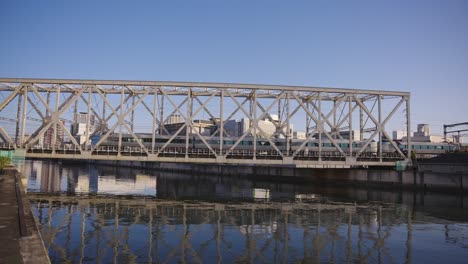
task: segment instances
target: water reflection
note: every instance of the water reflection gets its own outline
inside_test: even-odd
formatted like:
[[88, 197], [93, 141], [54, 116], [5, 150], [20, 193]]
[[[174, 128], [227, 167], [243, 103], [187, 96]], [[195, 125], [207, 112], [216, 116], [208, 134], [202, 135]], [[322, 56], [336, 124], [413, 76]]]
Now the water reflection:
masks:
[[[80, 198], [66, 196], [32, 195], [34, 209], [42, 228], [43, 236], [53, 261], [92, 262], [160, 262], [207, 263], [258, 262], [277, 263], [330, 261], [335, 262], [377, 262], [392, 257], [388, 251], [393, 242], [388, 235], [394, 228], [405, 232], [407, 211], [400, 208], [376, 206], [356, 206], [352, 204], [292, 203], [231, 204], [171, 202], [156, 200], [138, 199]], [[352, 246], [359, 243], [359, 249]]]
[[77, 263], [144, 262], [163, 263], [285, 263], [297, 262], [306, 263], [341, 262], [386, 263], [464, 263], [468, 254], [468, 214], [463, 202], [467, 197], [452, 195], [385, 191], [364, 189], [324, 187], [303, 183], [275, 182], [239, 177], [188, 175], [164, 172], [151, 173], [139, 170], [121, 169], [106, 167], [60, 165], [33, 161], [25, 164], [30, 199], [52, 261], [56, 263], [69, 262]]
[[141, 174], [125, 169], [119, 170], [108, 168], [99, 171], [96, 167], [88, 164], [74, 165], [67, 166], [53, 162], [35, 161], [29, 161], [24, 164], [22, 170], [29, 175], [27, 185], [27, 190], [31, 192], [41, 192], [56, 193], [65, 192], [69, 194], [73, 194], [77, 193], [127, 195], [135, 195], [156, 196], [156, 176]]

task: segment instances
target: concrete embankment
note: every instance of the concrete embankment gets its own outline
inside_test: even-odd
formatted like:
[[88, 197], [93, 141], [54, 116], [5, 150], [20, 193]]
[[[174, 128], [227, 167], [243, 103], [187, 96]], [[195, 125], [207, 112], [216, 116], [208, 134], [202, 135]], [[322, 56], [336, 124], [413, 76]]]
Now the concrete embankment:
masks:
[[32, 212], [30, 204], [26, 196], [25, 188], [22, 183], [20, 174], [14, 166], [9, 166], [0, 171], [0, 252], [0, 263], [50, 263], [47, 251], [44, 246], [42, 238]]
[[445, 191], [455, 191], [468, 192], [468, 171], [460, 171], [438, 172], [413, 170], [405, 171], [398, 171], [391, 169], [311, 169], [287, 167], [279, 167], [241, 166], [210, 164], [201, 165], [197, 164], [163, 163], [139, 162], [111, 161], [89, 161], [97, 165], [102, 165], [118, 167], [126, 167], [139, 168], [152, 170], [190, 172], [200, 174], [206, 174], [232, 176], [247, 175], [270, 178], [275, 177], [276, 181], [283, 177], [289, 177], [289, 180], [295, 178], [327, 185], [347, 185], [364, 186], [368, 187], [373, 186], [385, 188], [394, 188]]
[[418, 170], [421, 172], [432, 172], [450, 174], [468, 174], [468, 153], [446, 153], [433, 158], [432, 159], [424, 160], [418, 163]]

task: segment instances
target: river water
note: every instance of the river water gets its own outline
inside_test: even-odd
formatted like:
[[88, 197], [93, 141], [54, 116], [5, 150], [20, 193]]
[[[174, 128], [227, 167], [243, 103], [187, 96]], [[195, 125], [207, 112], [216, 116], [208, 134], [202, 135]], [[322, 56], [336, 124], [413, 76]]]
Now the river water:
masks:
[[282, 178], [270, 179], [241, 176], [203, 175], [98, 166], [83, 163], [69, 164], [44, 161], [25, 161], [21, 168], [26, 178], [28, 195], [52, 263], [310, 263], [468, 263], [468, 198], [460, 194], [409, 192], [352, 187], [320, 186], [300, 179]]

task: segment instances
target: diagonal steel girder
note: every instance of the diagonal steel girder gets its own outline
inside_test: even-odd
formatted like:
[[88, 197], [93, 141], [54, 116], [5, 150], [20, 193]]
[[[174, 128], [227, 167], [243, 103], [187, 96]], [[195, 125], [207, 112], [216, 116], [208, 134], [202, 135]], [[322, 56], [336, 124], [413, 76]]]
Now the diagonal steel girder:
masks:
[[[308, 115], [316, 122], [316, 128], [308, 135], [306, 139], [300, 146], [293, 154], [293, 157], [295, 157], [305, 146], [312, 138], [315, 132], [320, 132], [320, 129], [319, 131], [318, 127], [322, 127], [322, 131], [323, 130], [323, 126], [319, 126], [317, 125], [318, 123], [317, 119], [314, 114], [310, 112], [304, 104], [300, 102], [299, 105], [303, 107]], [[328, 120], [333, 112], [335, 111], [339, 104], [335, 104], [332, 110], [325, 116], [322, 115], [325, 120]], [[298, 99], [298, 97], [294, 95], [296, 98], [297, 101]], [[343, 152], [339, 151], [343, 154], [345, 153]], [[344, 97], [343, 100], [345, 100]], [[333, 139], [332, 143], [334, 141]], [[335, 145], [336, 147], [336, 142]], [[340, 147], [339, 150], [341, 149]]]
[[[203, 109], [214, 121], [216, 118], [209, 110], [205, 105], [203, 108]], [[203, 105], [202, 101], [201, 101], [197, 95], [193, 95], [193, 98], [201, 105]], [[210, 97], [210, 98], [216, 94], [214, 92]]]
[[[180, 109], [181, 108], [177, 106], [170, 97], [166, 96], [168, 95], [162, 91], [162, 92], [175, 109], [181, 116], [186, 122], [187, 131], [189, 129], [191, 130], [189, 131], [194, 131], [197, 136], [198, 136], [211, 152], [215, 155], [217, 155], [216, 153], [206, 141], [199, 133], [196, 129], [193, 129], [193, 122], [192, 118], [198, 114], [201, 110], [205, 108], [207, 103], [213, 98], [215, 94], [213, 93], [207, 100], [207, 101], [196, 110], [195, 113], [186, 113], [189, 115], [185, 115]], [[188, 150], [188, 146], [186, 146], [186, 153]], [[188, 103], [191, 100], [187, 100]], [[192, 96], [188, 96], [187, 99], [190, 97]], [[177, 131], [180, 133], [181, 129], [180, 131]], [[186, 140], [188, 140], [187, 137]]]
[[[231, 119], [240, 109], [238, 105], [235, 110], [226, 118], [227, 121]], [[221, 127], [218, 127], [213, 134], [209, 139], [211, 139], [219, 132], [220, 128]], [[248, 103], [248, 97], [244, 97], [246, 98], [240, 104], [242, 107], [247, 101]], [[227, 132], [223, 130], [225, 135], [229, 136]], [[225, 123], [226, 122], [223, 122], [223, 127]], [[227, 90], [226, 93], [228, 93]]]
[[387, 122], [394, 114], [405, 100], [403, 96], [401, 100], [400, 100], [391, 112], [382, 123], [379, 123], [377, 119], [373, 116], [372, 112], [366, 107], [356, 95], [354, 95], [354, 98], [357, 103], [366, 113], [369, 117], [375, 124], [377, 128], [372, 135], [372, 136], [367, 139], [364, 145], [357, 154], [358, 157], [370, 143], [370, 142], [379, 132], [383, 134], [401, 156], [406, 158], [407, 156], [404, 155], [393, 140], [391, 138], [388, 134], [383, 128], [384, 126]]
[[[143, 101], [141, 102], [144, 107], [154, 119], [155, 124], [158, 124], [159, 126], [158, 131], [160, 127], [161, 128], [165, 130], [166, 134], [169, 134], [168, 130], [161, 124], [165, 123], [157, 117], [156, 110], [151, 110], [147, 104]], [[157, 106], [157, 102], [156, 101], [157, 97], [157, 93], [158, 89], [154, 87], [153, 94], [155, 102], [153, 102], [155, 108]], [[183, 105], [186, 100], [179, 104], [179, 108]], [[136, 98], [140, 98], [140, 96], [139, 94], [135, 94]], [[176, 112], [174, 111], [169, 115], [169, 116]], [[168, 118], [164, 121], [167, 122]]]
[[2, 111], [17, 95], [22, 89], [25, 85], [23, 84], [19, 84], [14, 90], [4, 101], [0, 103], [0, 111]]
[[130, 113], [135, 110], [135, 109], [149, 93], [151, 91], [147, 90], [146, 93], [143, 94], [142, 97], [137, 100], [132, 106], [124, 115], [125, 116], [120, 116], [119, 118], [121, 125], [125, 126], [130, 133], [131, 135], [145, 152], [148, 156], [149, 154], [148, 150], [140, 140], [135, 134], [132, 129], [129, 128], [127, 124], [124, 120], [126, 116]]
[[[164, 126], [168, 121], [170, 117], [170, 116], [174, 115], [174, 114], [179, 111], [176, 109], [180, 109], [184, 104], [188, 102], [188, 97], [186, 97], [183, 101], [178, 104], [180, 105], [175, 106], [174, 110], [162, 121], [163, 128], [168, 135], [169, 133], [165, 127]], [[161, 95], [167, 98], [169, 98], [168, 94], [164, 93], [161, 89]]]
[[[51, 122], [51, 125], [57, 125], [61, 126], [63, 130], [67, 135], [74, 145], [78, 147], [79, 148], [81, 148], [69, 131], [62, 123], [57, 120], [54, 120], [54, 118], [50, 118], [49, 120], [41, 114], [37, 107], [34, 103], [30, 101], [34, 108], [42, 118], [44, 122]], [[46, 101], [45, 101], [36, 88], [35, 85], [30, 85], [29, 87], [33, 92], [46, 109], [46, 112], [52, 113], [53, 111], [52, 110]], [[74, 94], [72, 92], [68, 97], [57, 109], [61, 109], [73, 98]], [[57, 117], [60, 118], [60, 115]], [[88, 87], [85, 88], [89, 88], [89, 85]]]
[[32, 101], [31, 96], [28, 96], [27, 100], [42, 120], [45, 120], [46, 118], [42, 113], [35, 103]]
[[[338, 145], [328, 132], [324, 129], [323, 122], [329, 118], [333, 112], [334, 111], [335, 111], [338, 104], [337, 103], [334, 107], [324, 119], [319, 121], [309, 110], [304, 104], [300, 98], [293, 92], [292, 94], [296, 100], [303, 108], [306, 112], [312, 119], [317, 125], [318, 131], [324, 133], [326, 136], [339, 152], [344, 156], [345, 156], [345, 154], [343, 150]], [[322, 115], [323, 117], [323, 114], [319, 110], [318, 108], [318, 113]]]
[[309, 134], [304, 142], [302, 142], [302, 144], [297, 148], [295, 152], [294, 151], [292, 157], [298, 156], [297, 155], [306, 145], [306, 144], [310, 142], [313, 137], [315, 132], [317, 132], [317, 128], [315, 128], [315, 130], [314, 128], [310, 134], [309, 132]]
[[[163, 124], [168, 120], [169, 116], [175, 113], [175, 112], [179, 112], [186, 122], [171, 136], [161, 148], [159, 148], [157, 153], [156, 154], [157, 157], [182, 131], [184, 128], [188, 129], [187, 127], [187, 123], [186, 116], [180, 111], [180, 107], [186, 102], [188, 102], [188, 97], [182, 102], [180, 106], [176, 106], [176, 104], [174, 103], [163, 89], [160, 89], [161, 94], [162, 98], [167, 98], [171, 104], [175, 107], [175, 109], [166, 119], [163, 123]], [[187, 137], [186, 140], [188, 140]]]
[[[354, 107], [353, 105], [351, 109], [347, 114], [342, 120], [338, 122], [337, 127], [340, 128], [341, 128], [342, 124], [348, 120], [349, 123], [349, 116], [360, 106], [356, 103], [355, 102]], [[351, 99], [351, 96], [350, 97]]]
[[256, 118], [246, 111], [242, 105], [228, 92], [226, 90], [226, 92], [232, 99], [237, 105], [239, 109], [243, 111], [246, 116], [253, 121], [254, 126], [250, 126], [248, 130], [242, 135], [228, 151], [226, 154], [226, 156], [231, 153], [246, 136], [251, 132], [254, 127], [260, 131], [266, 138], [279, 154], [283, 157], [283, 154], [269, 138], [265, 136], [263, 130], [259, 129], [257, 124], [259, 120], [263, 118], [268, 112], [284, 95], [283, 93], [277, 96], [277, 97], [271, 105], [257, 118]]
[[[152, 139], [151, 143], [152, 153], [154, 154], [155, 143], [156, 139], [156, 128], [157, 124], [159, 126], [158, 131], [161, 126], [162, 126], [162, 127], [168, 135], [169, 133], [167, 130], [164, 126], [161, 125], [161, 122], [159, 118], [158, 120], [157, 113], [158, 104], [157, 102], [158, 90], [157, 88], [153, 88], [152, 93], [153, 91], [153, 110], [151, 110], [147, 104], [146, 105], [145, 101], [140, 101], [143, 106], [151, 116], [152, 118]], [[136, 98], [140, 98], [140, 94], [135, 94]]]
[[[272, 119], [270, 115], [266, 115], [266, 119], [267, 117], [275, 126], [280, 133], [281, 134], [286, 137], [287, 136], [283, 129], [285, 125], [281, 125], [281, 122], [276, 122]], [[287, 121], [289, 119], [301, 108], [299, 104], [286, 118]], [[262, 111], [264, 112], [266, 111], [264, 107], [257, 100], [257, 104]]]
[[[101, 91], [97, 90], [100, 95], [103, 99], [104, 101], [109, 107], [112, 112], [110, 115], [115, 115], [118, 119], [118, 121], [114, 124], [112, 128], [110, 128], [104, 136], [93, 146], [92, 150], [93, 150], [100, 146], [117, 127], [122, 127], [122, 126], [126, 127], [129, 132], [131, 135], [139, 145], [146, 154], [149, 155], [148, 149], [142, 144], [140, 140], [128, 126], [125, 121], [125, 117], [138, 106], [149, 93], [151, 91], [147, 90], [141, 97], [138, 98], [137, 102], [135, 102], [127, 112], [120, 114], [117, 113], [118, 110], [114, 109], [108, 100]], [[119, 131], [119, 138], [121, 137], [121, 133]], [[123, 87], [120, 89], [124, 89]]]
[[0, 127], [0, 138], [2, 138], [5, 142], [10, 144], [14, 146], [15, 146], [15, 145], [13, 141], [2, 127]]
[[209, 101], [214, 97], [215, 93], [214, 93], [194, 112], [196, 113], [192, 113], [190, 118], [190, 122], [188, 123], [191, 131], [195, 131], [195, 133], [202, 141], [215, 156], [217, 156], [216, 151], [214, 151], [207, 141], [202, 137], [196, 129], [193, 129], [193, 117], [197, 115], [202, 109], [205, 109], [206, 111], [206, 106]]
[[[346, 97], [345, 96], [341, 96], [336, 102], [338, 102], [334, 107], [332, 111], [330, 111], [326, 118], [323, 112], [321, 111], [319, 111], [319, 107], [313, 102], [309, 102], [316, 111], [317, 109], [317, 111], [323, 119], [322, 120], [326, 122], [330, 128], [335, 129], [336, 129], [335, 125], [332, 124], [329, 119], [331, 113], [335, 112], [337, 107], [335, 107], [335, 106], [339, 106], [344, 101]], [[343, 139], [341, 135], [339, 135], [340, 139]]]
[[[114, 112], [110, 113], [107, 117], [102, 117], [103, 120], [105, 124], [106, 123], [115, 115], [116, 112], [120, 110], [121, 106], [120, 104], [114, 109], [115, 111], [115, 113]], [[104, 99], [106, 97], [105, 94], [107, 94], [101, 87], [100, 89], [98, 85], [96, 91], [102, 95], [100, 96]], [[125, 98], [123, 102], [123, 104], [127, 104], [128, 101], [132, 98], [132, 94], [128, 94]], [[112, 104], [108, 103], [109, 106], [112, 106], [110, 105]]]
[[[103, 124], [103, 118], [105, 117], [101, 117], [99, 113], [97, 113], [94, 107], [92, 107], [90, 108], [94, 115], [99, 121], [99, 123]], [[80, 97], [82, 100], [86, 105], [90, 104], [86, 98], [82, 95]]]
[[[254, 121], [255, 127], [269, 142], [272, 147], [278, 152], [283, 159], [284, 157], [282, 151], [278, 149], [278, 148], [275, 144], [258, 125], [258, 121], [262, 119], [262, 118], [266, 116], [270, 118], [271, 122], [272, 121], [271, 116], [270, 117], [269, 112], [274, 105], [280, 100], [283, 98], [286, 93], [280, 93], [277, 97], [273, 102], [273, 103], [269, 105], [266, 109], [258, 102], [258, 100], [255, 101], [257, 105], [261, 108], [262, 112], [261, 116], [255, 119]], [[276, 127], [277, 128], [279, 127], [273, 122], [272, 122]], [[288, 120], [292, 115], [294, 114], [292, 114], [288, 116]], [[289, 155], [289, 153], [286, 154]]]
[[[38, 141], [53, 124], [56, 125], [60, 120], [60, 116], [70, 107], [72, 103], [74, 103], [85, 90], [88, 89], [88, 86], [83, 85], [82, 88], [77, 91], [69, 96], [70, 99], [65, 101], [67, 102], [59, 107], [57, 107], [57, 111], [52, 111], [39, 93], [36, 93], [39, 99], [50, 112], [52, 117], [47, 121], [26, 140], [26, 144], [29, 145], [33, 144]], [[37, 92], [33, 86], [33, 92]]]
[[[225, 156], [226, 156], [232, 152], [252, 130], [254, 128], [251, 126], [249, 126], [249, 129], [245, 132], [243, 134], [226, 153]], [[252, 117], [243, 107], [232, 95], [230, 92], [226, 91], [226, 92], [236, 104], [238, 108], [238, 109], [242, 110], [251, 120]], [[248, 99], [247, 97], [246, 99]]]

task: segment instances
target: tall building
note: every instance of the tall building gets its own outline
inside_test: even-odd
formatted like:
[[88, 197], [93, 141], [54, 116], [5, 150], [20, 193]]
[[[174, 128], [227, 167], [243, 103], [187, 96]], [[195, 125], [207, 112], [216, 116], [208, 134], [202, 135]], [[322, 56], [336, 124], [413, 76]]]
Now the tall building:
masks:
[[[359, 141], [360, 139], [361, 134], [359, 130], [351, 130], [351, 139], [354, 141]], [[349, 141], [350, 135], [350, 131], [340, 131], [339, 133], [343, 138], [344, 139], [348, 139]]]
[[[53, 140], [54, 135], [55, 125], [53, 125], [48, 128], [49, 129], [45, 132], [42, 143], [45, 145], [51, 145], [54, 143]], [[59, 145], [62, 141], [63, 143], [64, 136], [64, 132], [61, 126], [57, 124], [56, 142], [55, 140], [56, 145]], [[63, 121], [59, 121], [63, 124], [65, 124], [65, 122]]]
[[[412, 138], [411, 136], [411, 141], [414, 142], [426, 142], [439, 143], [444, 142], [444, 137], [439, 135], [431, 135], [430, 130], [430, 128], [428, 124], [418, 124], [417, 127], [417, 132], [414, 132]], [[405, 136], [401, 138], [402, 141], [406, 141], [407, 137]], [[446, 138], [448, 142], [453, 142], [453, 139]]]
[[395, 131], [392, 131], [392, 138], [394, 141], [397, 140], [401, 140], [405, 137], [407, 136], [407, 131], [399, 130]]
[[[284, 124], [281, 129], [285, 132], [280, 133], [277, 127], [278, 117], [277, 115], [270, 115], [270, 118], [266, 117], [262, 120], [258, 120], [258, 128], [264, 132], [264, 136], [260, 131], [257, 131], [257, 137], [261, 138], [264, 137], [271, 137], [277, 135], [281, 138], [284, 138], [283, 133], [286, 134], [287, 128]], [[223, 122], [223, 130], [231, 137], [240, 137], [250, 129], [251, 125], [251, 120], [247, 118], [243, 118], [238, 121], [236, 120], [227, 120]], [[192, 131], [188, 132], [192, 134], [195, 133], [195, 129], [201, 136], [211, 136], [217, 129], [219, 132], [220, 120], [216, 118], [208, 120], [192, 120]], [[160, 134], [164, 136], [166, 129], [169, 135], [175, 134], [186, 122], [178, 115], [171, 115], [168, 119], [168, 123], [164, 125], [165, 129], [161, 129]], [[293, 138], [293, 126], [291, 123], [289, 135]], [[185, 135], [186, 128], [183, 128], [179, 134], [180, 135]], [[305, 132], [302, 134], [296, 134], [296, 137], [300, 138], [304, 137]], [[253, 130], [251, 132], [249, 136], [253, 136]]]
[[293, 131], [292, 135], [293, 139], [306, 139], [307, 137], [306, 132], [300, 131]]
[[[257, 124], [259, 129], [260, 129], [264, 132], [265, 136], [270, 137], [276, 135], [280, 138], [284, 138], [284, 134], [282, 133], [287, 134], [287, 127], [283, 125], [282, 129], [283, 133], [280, 132], [279, 132], [277, 127], [270, 119], [266, 118], [262, 119], [264, 120], [259, 120]], [[241, 120], [237, 122], [237, 132], [236, 136], [242, 136], [245, 132], [249, 130], [251, 124], [250, 119], [244, 118], [241, 119]], [[289, 134], [292, 138], [293, 134], [293, 126], [294, 125], [290, 124], [290, 129]], [[257, 132], [257, 136], [260, 137], [264, 137], [258, 130]], [[275, 120], [275, 115], [272, 115], [272, 119]]]
[[430, 128], [429, 124], [418, 124], [417, 127], [417, 132], [414, 133], [414, 137], [425, 137], [430, 136]]
[[[73, 135], [75, 139], [79, 144], [85, 144], [87, 132], [88, 132], [89, 137], [95, 130], [95, 117], [93, 114], [89, 115], [85, 112], [81, 112], [75, 115], [75, 121], [72, 125], [71, 130], [72, 137]], [[88, 119], [89, 117], [89, 130], [87, 129]]]

